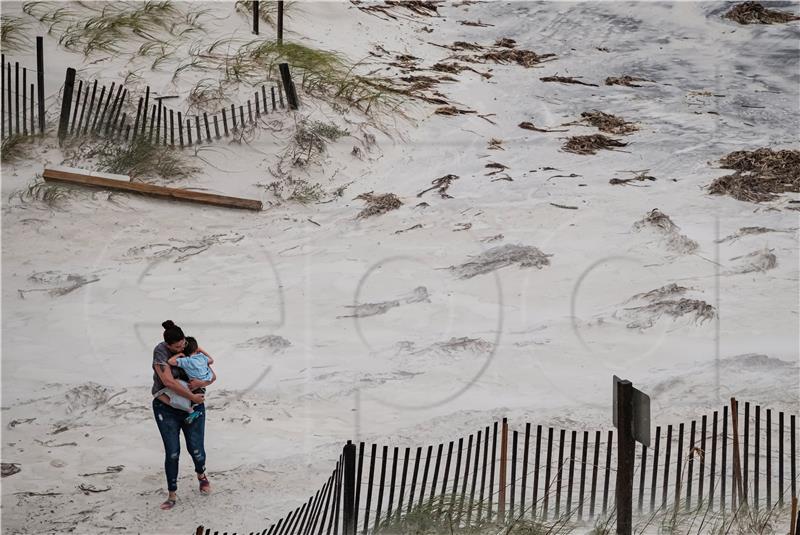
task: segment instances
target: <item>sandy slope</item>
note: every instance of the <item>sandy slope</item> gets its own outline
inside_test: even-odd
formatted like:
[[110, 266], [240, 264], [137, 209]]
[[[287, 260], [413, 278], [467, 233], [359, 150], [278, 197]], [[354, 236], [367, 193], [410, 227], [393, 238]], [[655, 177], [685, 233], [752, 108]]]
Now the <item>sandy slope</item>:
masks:
[[[493, 75], [487, 80], [468, 70], [440, 88], [455, 104], [491, 117], [432, 115], [433, 105], [413, 107], [414, 124], [400, 121], [384, 134], [351, 115], [348, 124], [326, 106], [307, 99], [300, 113], [351, 129], [309, 175], [328, 191], [351, 182], [341, 199], [317, 205], [282, 204], [256, 214], [117, 196], [82, 193], [60, 209], [8, 200], [11, 193], [29, 183], [44, 163], [61, 164], [64, 157], [50, 140], [37, 150], [36, 158], [3, 168], [3, 228], [2, 458], [20, 464], [23, 471], [2, 481], [3, 526], [8, 533], [77, 532], [188, 533], [198, 522], [248, 532], [277, 519], [320, 486], [345, 440], [387, 439], [398, 445], [426, 444], [454, 437], [506, 415], [514, 426], [528, 422], [607, 427], [611, 374], [625, 375], [653, 396], [654, 420], [670, 423], [720, 405], [731, 395], [783, 410], [798, 411], [798, 218], [785, 199], [757, 205], [705, 194], [703, 187], [722, 173], [712, 162], [731, 150], [762, 147], [788, 148], [799, 132], [797, 26], [739, 27], [719, 19], [724, 4], [496, 3], [441, 7], [442, 18], [383, 21], [342, 3], [303, 3], [291, 23], [292, 37], [361, 60], [377, 43], [393, 54], [414, 54], [428, 67], [448, 54], [437, 44], [515, 38], [519, 47], [559, 56], [537, 69], [489, 64], [474, 66]], [[182, 461], [179, 508], [165, 515], [156, 509], [163, 497], [162, 448], [149, 405], [150, 357], [164, 319], [173, 319], [215, 355], [220, 380], [209, 393], [208, 464], [215, 494], [198, 496], [187, 458]], [[182, 184], [273, 201], [260, 187], [292, 132], [293, 117], [286, 115], [281, 132], [261, 135], [250, 146], [220, 145], [198, 153], [202, 174]], [[546, 127], [572, 121], [591, 108], [617, 114], [642, 126], [623, 151], [584, 156], [559, 151], [565, 134], [532, 132], [516, 127], [522, 120]], [[715, 307], [714, 320], [654, 318], [625, 308], [642, 305], [630, 298], [672, 283], [688, 288], [685, 295]], [[535, 247], [550, 257], [542, 268], [513, 265], [464, 279], [449, 269], [503, 244]], [[654, 207], [667, 214], [697, 246], [693, 252], [652, 229], [633, 229]], [[656, 80], [644, 88], [572, 86], [538, 81], [555, 73], [599, 84], [607, 76], [629, 74]], [[398, 194], [402, 208], [374, 218], [355, 219], [364, 204], [353, 197], [367, 191]], [[608, 179], [646, 168], [658, 179], [641, 187], [608, 185]], [[734, 259], [766, 248], [777, 258], [774, 269], [747, 272], [747, 259]], [[85, 75], [122, 76], [125, 60], [83, 66]], [[247, 29], [247, 20], [232, 15], [215, 26], [208, 39]], [[455, 173], [447, 200], [432, 192], [416, 197], [434, 178]], [[97, 280], [59, 297], [38, 290], [69, 286], [69, 274]], [[752, 225], [786, 230], [716, 241]], [[48, 40], [55, 64], [80, 61]], [[486, 175], [489, 161], [505, 164], [510, 181]], [[353, 319], [354, 305], [366, 303], [382, 313]], [[144, 73], [170, 91], [169, 73]], [[80, 483], [110, 490], [84, 496]], [[503, 150], [486, 150], [490, 138], [503, 139]], [[481, 20], [492, 27], [460, 26], [459, 20]], [[218, 17], [231, 15], [231, 5], [215, 4]], [[595, 133], [594, 128], [571, 126], [571, 135]], [[60, 77], [47, 80], [55, 103]], [[120, 473], [84, 476], [121, 464]], [[354, 145], [363, 149], [363, 160], [349, 155]]]

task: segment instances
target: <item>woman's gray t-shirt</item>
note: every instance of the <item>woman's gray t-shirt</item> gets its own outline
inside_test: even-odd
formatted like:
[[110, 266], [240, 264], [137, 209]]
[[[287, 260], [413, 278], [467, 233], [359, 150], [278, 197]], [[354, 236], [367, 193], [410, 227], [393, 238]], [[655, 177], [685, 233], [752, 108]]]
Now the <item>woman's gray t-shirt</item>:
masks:
[[[153, 379], [153, 386], [150, 392], [153, 396], [164, 387], [163, 383], [155, 370], [155, 365], [166, 365], [169, 367], [173, 377], [177, 379], [188, 381], [188, 377], [182, 369], [176, 366], [169, 366], [168, 359], [174, 355], [167, 346], [166, 342], [161, 342], [154, 348], [153, 355], [153, 368], [154, 372]], [[205, 388], [194, 389], [194, 393], [205, 393]]]
[[[164, 341], [154, 347], [153, 356], [153, 368], [154, 372], [153, 379], [154, 383], [151, 392], [152, 396], [164, 387], [163, 383], [158, 375], [155, 371], [155, 365], [165, 365], [169, 366], [168, 360], [173, 354], [169, 349]], [[175, 376], [174, 370], [172, 375]]]

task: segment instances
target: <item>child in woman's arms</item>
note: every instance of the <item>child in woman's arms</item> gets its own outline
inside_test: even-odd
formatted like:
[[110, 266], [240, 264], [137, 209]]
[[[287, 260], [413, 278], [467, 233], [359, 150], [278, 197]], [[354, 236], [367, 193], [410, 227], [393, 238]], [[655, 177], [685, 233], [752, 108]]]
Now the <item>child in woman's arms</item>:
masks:
[[[213, 358], [198, 350], [198, 345], [196, 339], [192, 337], [186, 337], [186, 345], [183, 352], [174, 355], [168, 359], [169, 365], [182, 368], [186, 373], [190, 380], [195, 379], [206, 381], [212, 380], [213, 374], [210, 365], [214, 363]], [[194, 411], [193, 406], [187, 411], [191, 413], [185, 420], [189, 424], [200, 415], [198, 412]], [[185, 409], [185, 407], [179, 407]]]

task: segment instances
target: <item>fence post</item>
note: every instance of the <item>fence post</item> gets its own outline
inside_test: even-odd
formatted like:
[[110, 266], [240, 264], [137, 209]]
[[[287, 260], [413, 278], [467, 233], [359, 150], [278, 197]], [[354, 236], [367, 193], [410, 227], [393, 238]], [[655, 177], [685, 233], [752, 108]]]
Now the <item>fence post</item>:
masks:
[[620, 535], [630, 535], [632, 531], [632, 508], [635, 443], [633, 436], [633, 387], [631, 381], [622, 380], [617, 383], [617, 424], [618, 429], [617, 438], [618, 453], [617, 458], [617, 472], [615, 493], [616, 497], [617, 528], [616, 533]]
[[797, 497], [792, 497], [791, 509], [790, 526], [790, 535], [797, 535], [797, 527], [800, 522], [798, 519], [798, 501]]
[[45, 126], [44, 81], [44, 66], [43, 43], [43, 36], [37, 36], [36, 39], [37, 61], [37, 82], [38, 104], [38, 120], [40, 132], [44, 133]]
[[507, 418], [502, 418], [501, 435], [501, 444], [500, 453], [498, 499], [498, 520], [504, 524], [506, 520], [505, 515], [506, 489], [506, 479], [508, 440], [508, 425]]
[[72, 101], [72, 96], [76, 72], [75, 68], [67, 68], [64, 89], [62, 97], [62, 102], [58, 134], [59, 144], [62, 143], [67, 133], [67, 129], [69, 118], [70, 109]]
[[736, 512], [737, 501], [743, 500], [742, 480], [738, 432], [738, 402], [732, 396], [731, 401], [731, 415], [733, 447], [733, 465], [732, 504], [732, 511]]
[[343, 535], [355, 535], [356, 528], [354, 520], [355, 518], [355, 490], [356, 450], [355, 446], [349, 439], [343, 449], [344, 464], [343, 513]]
[[298, 101], [294, 85], [291, 79], [288, 63], [281, 63], [279, 65], [284, 91], [286, 95], [290, 110], [291, 109], [298, 110]]
[[284, 4], [283, 0], [278, 0], [277, 28], [277, 41], [280, 46], [282, 44], [283, 36], [283, 22]]
[[253, 32], [255, 35], [259, 35], [259, 1], [257, 0], [252, 1], [253, 7]]

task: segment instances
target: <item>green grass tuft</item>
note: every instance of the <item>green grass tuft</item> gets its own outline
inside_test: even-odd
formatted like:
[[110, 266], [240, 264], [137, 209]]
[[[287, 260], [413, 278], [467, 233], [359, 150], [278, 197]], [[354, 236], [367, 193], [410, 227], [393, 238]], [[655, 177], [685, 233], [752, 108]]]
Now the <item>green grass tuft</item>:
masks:
[[201, 169], [189, 164], [186, 158], [179, 152], [169, 147], [152, 144], [144, 137], [137, 137], [128, 145], [121, 146], [109, 141], [101, 143], [91, 151], [89, 155], [98, 157], [98, 170], [106, 172], [129, 175], [132, 179], [142, 177], [151, 178], [158, 177], [169, 181], [189, 178]]
[[4, 52], [22, 50], [29, 43], [29, 39], [27, 33], [29, 26], [22, 18], [5, 15], [0, 16], [0, 24], [1, 46]]
[[8, 163], [23, 159], [28, 156], [27, 151], [31, 146], [32, 137], [19, 134], [15, 134], [5, 138], [2, 141], [2, 146], [0, 149], [0, 160], [4, 163]]

